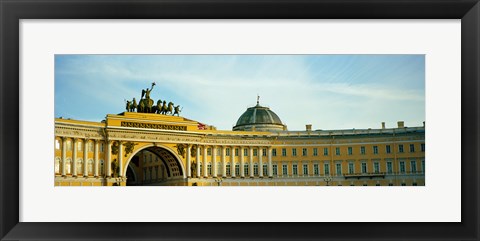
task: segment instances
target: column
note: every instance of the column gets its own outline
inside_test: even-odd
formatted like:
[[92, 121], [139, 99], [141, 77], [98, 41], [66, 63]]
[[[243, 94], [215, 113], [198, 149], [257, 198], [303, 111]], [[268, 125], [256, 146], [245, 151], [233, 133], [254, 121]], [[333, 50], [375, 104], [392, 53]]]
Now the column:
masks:
[[234, 150], [235, 152], [235, 148], [233, 145], [231, 148], [231, 153], [230, 151], [231, 157], [231, 176], [234, 177], [236, 176], [235, 171], [235, 155]]
[[86, 178], [88, 175], [88, 161], [87, 163], [88, 157], [88, 139], [85, 139], [84, 142], [84, 150], [83, 155], [84, 163], [83, 174]]
[[118, 141], [118, 177], [123, 177], [123, 145], [121, 141]]
[[66, 137], [62, 137], [62, 168], [61, 173], [62, 171], [62, 176], [66, 176], [66, 156], [67, 148], [66, 150], [67, 143], [67, 139]]
[[244, 164], [244, 156], [243, 147], [239, 147], [240, 155], [240, 175], [243, 179], [245, 177]]
[[228, 176], [225, 174], [227, 173], [226, 170], [226, 147], [224, 146], [220, 147], [222, 148], [222, 155], [221, 159], [222, 163], [222, 176], [224, 177]]
[[216, 146], [212, 146], [212, 169], [213, 177], [217, 177], [217, 173], [216, 156]]
[[187, 165], [187, 177], [191, 178], [191, 161], [190, 157], [191, 153], [191, 149], [190, 151], [191, 146], [189, 143], [187, 146], [186, 161], [187, 163], [186, 167]]
[[270, 178], [273, 177], [273, 173], [272, 156], [272, 147], [269, 147], [268, 150], [268, 175]]
[[105, 149], [106, 151], [106, 159], [105, 157], [106, 164], [105, 162], [106, 168], [106, 175], [107, 177], [111, 177], [111, 146], [112, 142], [111, 141], [107, 141], [107, 148]]
[[208, 176], [207, 160], [207, 148], [205, 145], [203, 148], [203, 159], [204, 173], [204, 177], [207, 178]]
[[253, 148], [251, 147], [249, 147], [249, 170], [250, 168], [249, 173], [251, 178], [255, 177], [254, 176], [253, 169]]
[[198, 179], [199, 178], [201, 177], [200, 172], [201, 174], [200, 163], [201, 163], [200, 156], [200, 152], [201, 150], [199, 145], [197, 145], [196, 157], [197, 167], [197, 171], [196, 175]]
[[99, 154], [99, 141], [97, 140], [95, 140], [94, 153], [94, 176], [97, 177], [99, 176], [99, 162], [98, 158]]
[[73, 161], [72, 166], [72, 176], [77, 176], [77, 167], [76, 169], [77, 160], [76, 162], [77, 156], [77, 140], [75, 137], [73, 140], [73, 153], [72, 157]]
[[259, 156], [259, 177], [263, 177], [263, 164], [262, 159], [263, 153], [263, 149], [264, 148], [260, 147], [258, 152]]

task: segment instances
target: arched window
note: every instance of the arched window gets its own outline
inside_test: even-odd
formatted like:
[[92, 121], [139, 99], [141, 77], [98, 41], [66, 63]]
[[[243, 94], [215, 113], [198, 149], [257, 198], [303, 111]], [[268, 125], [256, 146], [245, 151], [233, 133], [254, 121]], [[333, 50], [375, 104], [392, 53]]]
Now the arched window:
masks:
[[82, 159], [78, 159], [77, 162], [77, 167], [76, 165], [77, 170], [77, 174], [83, 174], [83, 161]]
[[60, 158], [56, 157], [58, 158], [55, 158], [55, 165], [54, 163], [55, 167], [55, 174], [60, 174]]
[[226, 165], [226, 174], [227, 176], [231, 176], [231, 165], [229, 161]]
[[259, 170], [258, 163], [254, 163], [254, 176], [258, 176], [259, 174]]
[[88, 162], [88, 174], [89, 176], [93, 176], [93, 170], [94, 162], [91, 158]]
[[267, 164], [264, 164], [263, 167], [263, 176], [267, 176], [268, 174], [268, 168]]
[[223, 173], [223, 168], [221, 167], [223, 167], [221, 162], [218, 162], [217, 165], [217, 173], [220, 177]]
[[100, 175], [104, 176], [103, 175], [105, 174], [104, 161], [105, 160], [100, 160]]
[[246, 163], [244, 165], [244, 175], [247, 176], [249, 175], [249, 165], [250, 164]]
[[65, 163], [66, 174], [71, 174], [71, 160], [72, 159], [68, 158]]
[[240, 176], [240, 164], [239, 163], [235, 163], [235, 174], [236, 176]]
[[203, 176], [204, 175], [202, 166], [202, 162], [199, 162], [199, 166], [200, 172], [198, 176]]
[[210, 177], [212, 174], [212, 165], [210, 161], [207, 165], [207, 173]]

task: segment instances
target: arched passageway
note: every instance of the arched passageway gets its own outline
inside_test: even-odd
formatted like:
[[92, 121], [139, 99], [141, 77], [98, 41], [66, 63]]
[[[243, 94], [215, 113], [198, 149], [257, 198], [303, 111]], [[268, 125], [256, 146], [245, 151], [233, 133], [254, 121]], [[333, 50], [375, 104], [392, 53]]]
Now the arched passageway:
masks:
[[174, 154], [165, 148], [157, 146], [152, 146], [139, 150], [130, 160], [126, 168], [127, 186], [135, 186], [178, 185], [185, 185], [184, 172], [181, 163]]

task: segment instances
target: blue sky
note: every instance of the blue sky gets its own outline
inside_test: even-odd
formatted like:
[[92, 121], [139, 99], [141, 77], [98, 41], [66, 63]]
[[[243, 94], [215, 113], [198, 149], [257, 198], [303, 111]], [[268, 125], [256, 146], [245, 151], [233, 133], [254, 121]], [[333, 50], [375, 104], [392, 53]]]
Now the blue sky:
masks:
[[381, 128], [381, 122], [386, 122], [387, 128], [396, 126], [397, 121], [405, 121], [405, 126], [421, 126], [425, 118], [425, 55], [55, 55], [55, 117], [71, 118], [80, 120], [101, 121], [108, 114], [116, 114], [125, 111], [125, 99], [130, 100], [134, 97], [139, 100], [141, 96], [141, 90], [151, 86], [153, 80], [157, 84], [151, 92], [151, 99], [171, 101], [183, 107], [182, 116], [211, 125], [223, 130], [230, 130], [240, 116], [247, 108], [256, 104], [256, 96], [260, 94], [260, 104], [271, 108], [291, 130], [305, 130], [305, 124], [312, 124], [314, 129], [344, 129]]

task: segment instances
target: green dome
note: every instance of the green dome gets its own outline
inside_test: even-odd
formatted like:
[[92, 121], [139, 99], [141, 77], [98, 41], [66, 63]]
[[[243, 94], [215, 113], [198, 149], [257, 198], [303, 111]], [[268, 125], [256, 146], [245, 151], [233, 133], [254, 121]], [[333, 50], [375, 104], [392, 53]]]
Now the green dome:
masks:
[[280, 119], [277, 114], [270, 110], [270, 108], [261, 106], [257, 103], [257, 105], [253, 107], [248, 108], [240, 117], [233, 128], [234, 131], [281, 131], [285, 129], [285, 125], [283, 125]]

